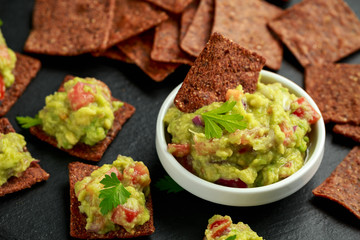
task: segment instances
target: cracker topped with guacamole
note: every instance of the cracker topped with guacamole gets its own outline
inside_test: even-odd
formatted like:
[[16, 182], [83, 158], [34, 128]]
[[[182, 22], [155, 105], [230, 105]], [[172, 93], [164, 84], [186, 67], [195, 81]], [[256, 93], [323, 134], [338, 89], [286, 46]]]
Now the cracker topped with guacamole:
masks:
[[68, 76], [60, 90], [46, 97], [46, 104], [36, 117], [30, 121], [25, 117], [17, 117], [18, 121], [25, 127], [30, 127], [30, 132], [39, 138], [75, 156], [88, 160], [99, 161], [107, 147], [114, 138], [124, 123], [134, 113], [135, 108], [131, 105], [113, 98], [109, 89], [104, 83], [94, 78], [84, 78]]

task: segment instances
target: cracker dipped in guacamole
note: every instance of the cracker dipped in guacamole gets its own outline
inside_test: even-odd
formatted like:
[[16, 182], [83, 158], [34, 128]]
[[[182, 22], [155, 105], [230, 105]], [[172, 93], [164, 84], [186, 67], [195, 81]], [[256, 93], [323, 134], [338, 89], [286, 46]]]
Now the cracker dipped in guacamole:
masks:
[[76, 196], [80, 204], [79, 206], [80, 212], [86, 214], [86, 231], [100, 234], [104, 234], [111, 231], [116, 231], [123, 227], [129, 234], [134, 234], [136, 227], [145, 224], [150, 218], [150, 212], [146, 205], [146, 199], [150, 192], [150, 177], [148, 169], [142, 162], [134, 161], [132, 158], [119, 155], [117, 159], [111, 164], [105, 164], [91, 173], [91, 175], [84, 178], [80, 181], [76, 182], [74, 188]]
[[262, 240], [263, 238], [258, 236], [256, 232], [255, 232], [246, 224], [239, 222], [236, 224], [232, 223], [232, 219], [228, 216], [215, 215], [208, 220], [208, 225], [205, 231], [205, 236], [204, 240], [258, 240]]
[[321, 117], [303, 97], [299, 98], [290, 92], [279, 83], [263, 84], [260, 78], [255, 93], [243, 93], [241, 85], [234, 89], [229, 89], [226, 94], [226, 102], [214, 102], [191, 113], [183, 113], [175, 107], [171, 107], [165, 116], [164, 120], [168, 132], [171, 136], [171, 141], [168, 145], [168, 151], [174, 155], [188, 169], [198, 176], [208, 181], [227, 186], [244, 188], [268, 185], [279, 181], [290, 176], [303, 166], [309, 141], [308, 134], [311, 130], [311, 126]]

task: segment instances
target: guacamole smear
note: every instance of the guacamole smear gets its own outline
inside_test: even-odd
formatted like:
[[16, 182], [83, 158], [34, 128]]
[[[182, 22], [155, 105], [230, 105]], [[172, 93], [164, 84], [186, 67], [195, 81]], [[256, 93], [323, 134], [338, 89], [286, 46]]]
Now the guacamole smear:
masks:
[[5, 40], [1, 31], [0, 29], [0, 87], [3, 89], [0, 89], [2, 92], [6, 91], [4, 87], [8, 88], [9, 87], [14, 83], [15, 79], [13, 72], [12, 72], [15, 67], [16, 60], [16, 56], [14, 52], [9, 48], [8, 48]]
[[66, 149], [70, 149], [79, 142], [84, 143], [91, 146], [104, 139], [108, 131], [112, 127], [114, 119], [114, 112], [123, 106], [123, 102], [117, 101], [112, 101], [111, 97], [111, 93], [108, 87], [102, 82], [93, 78], [82, 78], [77, 77], [64, 83], [64, 91], [59, 91], [46, 97], [46, 106], [39, 112], [38, 116], [41, 121], [43, 130], [49, 135], [55, 137], [58, 143], [58, 147], [62, 147]]
[[[142, 162], [134, 161], [132, 158], [119, 155], [117, 159], [111, 164], [106, 164], [96, 170], [89, 176], [80, 181], [75, 184], [75, 193], [81, 205], [79, 207], [81, 213], [85, 213], [87, 217], [86, 230], [92, 232], [103, 234], [110, 231], [117, 231], [121, 225], [124, 229], [130, 233], [134, 233], [134, 228], [145, 223], [150, 219], [150, 215], [149, 211], [146, 207], [146, 198], [150, 191], [150, 176], [147, 168]], [[102, 206], [104, 200], [100, 196], [104, 186], [101, 182], [105, 177], [105, 175], [112, 175], [115, 174], [123, 186], [130, 195], [124, 204], [118, 205], [110, 211], [105, 214], [102, 213], [100, 206]], [[119, 195], [114, 194], [114, 198]]]
[[241, 222], [234, 224], [232, 223], [232, 219], [228, 216], [215, 215], [209, 219], [207, 228], [205, 231], [205, 240], [226, 240], [230, 239], [233, 240], [262, 240], [263, 238], [258, 236], [257, 233], [252, 230], [248, 225]]
[[19, 134], [13, 132], [5, 134], [0, 133], [0, 186], [7, 182], [8, 179], [13, 176], [17, 177], [21, 176], [24, 171], [29, 167], [32, 161], [37, 161], [31, 157], [30, 153], [24, 150], [26, 143], [23, 136]]
[[[220, 137], [209, 137], [205, 130], [208, 123], [203, 120], [207, 113], [219, 113], [227, 103], [215, 102], [199, 109], [193, 113], [183, 113], [175, 107], [170, 107], [163, 121], [167, 127], [167, 131], [171, 136], [171, 141], [168, 145], [168, 151], [174, 155], [180, 162], [185, 163], [185, 167], [198, 176], [208, 181], [227, 186], [236, 187], [255, 187], [267, 185], [277, 182], [293, 174], [303, 166], [307, 148], [309, 144], [308, 134], [311, 130], [311, 125], [321, 117], [304, 98], [299, 98], [290, 92], [279, 83], [264, 84], [259, 81], [257, 89], [254, 93], [243, 93], [241, 86], [227, 91], [226, 98], [229, 102], [237, 102], [231, 109], [224, 113], [229, 120], [236, 119], [231, 116], [242, 116], [240, 128], [228, 130], [224, 127], [219, 126], [220, 130]], [[221, 116], [215, 116], [214, 120], [225, 119]], [[215, 128], [212, 123], [210, 130]]]

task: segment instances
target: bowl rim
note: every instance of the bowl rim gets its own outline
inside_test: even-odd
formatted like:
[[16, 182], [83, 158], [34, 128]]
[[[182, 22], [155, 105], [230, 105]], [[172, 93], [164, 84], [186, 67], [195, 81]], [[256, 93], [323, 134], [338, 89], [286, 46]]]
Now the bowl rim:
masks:
[[[211, 201], [208, 197], [200, 196], [181, 181], [179, 181], [179, 176], [183, 180], [199, 184], [200, 186], [212, 191], [220, 191], [224, 193], [239, 194], [244, 194], [244, 196], [255, 193], [260, 193], [276, 191], [285, 188], [289, 185], [293, 184], [297, 181], [302, 179], [305, 175], [313, 170], [310, 176], [303, 185], [288, 195], [289, 195], [296, 191], [306, 184], [313, 176], [316, 172], [322, 160], [325, 143], [325, 125], [320, 111], [313, 99], [299, 86], [294, 82], [278, 74], [262, 69], [260, 73], [263, 83], [278, 82], [287, 88], [293, 93], [298, 96], [303, 96], [320, 115], [321, 117], [317, 122], [313, 128], [312, 131], [316, 130], [316, 138], [314, 150], [305, 163], [299, 170], [290, 176], [280, 181], [269, 185], [251, 188], [236, 188], [219, 185], [205, 180], [193, 174], [184, 168], [167, 150], [167, 146], [165, 138], [165, 132], [163, 120], [167, 110], [172, 105], [176, 94], [181, 87], [182, 83], [172, 90], [163, 103], [159, 112], [156, 124], [156, 148], [160, 160], [167, 173], [182, 187], [186, 190], [204, 199]], [[168, 167], [181, 170], [176, 173], [173, 171], [168, 171]], [[164, 157], [169, 161], [165, 162]], [[253, 204], [257, 206], [261, 204]]]

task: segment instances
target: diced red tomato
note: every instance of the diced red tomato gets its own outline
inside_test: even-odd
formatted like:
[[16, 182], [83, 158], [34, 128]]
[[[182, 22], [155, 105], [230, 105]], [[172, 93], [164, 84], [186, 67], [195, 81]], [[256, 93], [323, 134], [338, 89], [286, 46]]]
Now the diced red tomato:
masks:
[[135, 163], [125, 168], [123, 172], [124, 176], [128, 179], [130, 178], [131, 179], [131, 183], [134, 185], [146, 186], [150, 184], [149, 170], [148, 169], [143, 163], [139, 162], [135, 162]]
[[293, 128], [291, 128], [285, 123], [287, 122], [281, 122], [279, 125], [280, 128], [283, 133], [285, 134], [285, 138], [283, 143], [286, 147], [290, 142], [291, 140], [290, 138], [293, 134], [294, 133]]
[[0, 100], [3, 100], [5, 95], [5, 89], [6, 91], [4, 80], [2, 75], [0, 73]]
[[81, 108], [82, 107], [86, 106], [95, 101], [95, 98], [93, 94], [84, 90], [84, 86], [88, 84], [86, 84], [82, 82], [78, 82], [68, 93], [68, 98], [70, 102], [71, 106], [71, 108], [75, 111]]
[[219, 179], [214, 183], [216, 183], [220, 185], [231, 187], [240, 188], [247, 188], [247, 184], [241, 180], [239, 179], [225, 179], [221, 178]]
[[320, 118], [320, 114], [316, 112], [316, 111], [309, 103], [304, 97], [300, 97], [302, 98], [299, 98], [295, 101], [299, 104], [299, 108], [298, 108], [292, 113], [294, 114], [300, 118], [306, 118], [310, 124], [313, 124], [317, 122]]
[[112, 167], [107, 173], [106, 171], [106, 174], [111, 176], [111, 172], [112, 173], [114, 172], [119, 180], [122, 180], [122, 173], [120, 172], [119, 171], [116, 167]]
[[212, 237], [215, 238], [219, 237], [219, 236], [223, 235], [223, 234], [231, 224], [231, 221], [228, 219], [221, 219], [212, 223], [209, 227], [210, 230], [214, 230], [213, 231]]
[[130, 209], [122, 205], [119, 205], [114, 211], [111, 218], [112, 222], [113, 222], [116, 224], [117, 224], [121, 225], [123, 221], [121, 221], [125, 218], [126, 221], [130, 223], [131, 222], [139, 215], [140, 211], [138, 210], [136, 210]]
[[178, 157], [182, 157], [186, 156], [190, 154], [190, 144], [178, 144], [170, 143], [172, 144], [168, 144], [168, 150], [173, 156]]
[[4, 58], [8, 60], [9, 62], [10, 58], [10, 57], [7, 46], [5, 45], [0, 45], [0, 58]]

